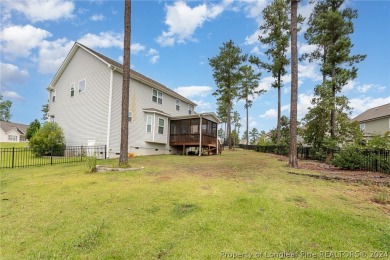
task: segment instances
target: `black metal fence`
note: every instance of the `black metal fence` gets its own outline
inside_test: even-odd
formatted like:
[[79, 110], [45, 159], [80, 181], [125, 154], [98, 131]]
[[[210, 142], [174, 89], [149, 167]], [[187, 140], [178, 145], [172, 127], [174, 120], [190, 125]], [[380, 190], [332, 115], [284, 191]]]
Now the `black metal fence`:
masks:
[[[375, 150], [370, 150], [361, 150], [362, 157], [362, 161], [360, 164], [360, 169], [369, 171], [386, 173], [390, 173], [390, 150], [381, 149]], [[315, 149], [312, 147], [297, 147], [297, 155], [299, 159], [312, 160], [325, 161], [330, 154], [332, 158], [336, 154], [341, 152], [341, 149]], [[287, 156], [289, 152], [289, 146], [282, 146], [272, 145], [268, 146], [248, 145], [240, 145], [240, 148], [258, 151], [259, 152], [276, 154], [280, 155]]]
[[99, 159], [107, 159], [107, 151], [106, 146], [68, 146], [66, 147], [53, 147], [48, 149], [42, 150], [36, 150], [32, 148], [0, 148], [0, 168], [11, 168], [22, 167], [41, 166], [48, 165], [72, 163], [77, 162], [82, 162], [87, 157], [95, 156]]

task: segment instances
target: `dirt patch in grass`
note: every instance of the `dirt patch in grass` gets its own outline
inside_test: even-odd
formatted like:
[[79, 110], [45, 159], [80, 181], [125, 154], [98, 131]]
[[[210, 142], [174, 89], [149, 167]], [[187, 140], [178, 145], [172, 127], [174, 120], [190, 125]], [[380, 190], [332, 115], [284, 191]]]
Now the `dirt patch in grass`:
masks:
[[[334, 181], [343, 181], [357, 183], [361, 183], [367, 185], [376, 185], [381, 186], [390, 187], [390, 174], [386, 174], [377, 172], [359, 171], [351, 170], [343, 170], [339, 168], [332, 165], [321, 162], [314, 161], [308, 160], [299, 160], [298, 164], [300, 169], [306, 170], [313, 171], [313, 174], [303, 174], [292, 171], [289, 173], [301, 175], [305, 175], [316, 178]], [[284, 161], [288, 162], [288, 158], [284, 156], [274, 155], [269, 155], [276, 158], [280, 161]]]

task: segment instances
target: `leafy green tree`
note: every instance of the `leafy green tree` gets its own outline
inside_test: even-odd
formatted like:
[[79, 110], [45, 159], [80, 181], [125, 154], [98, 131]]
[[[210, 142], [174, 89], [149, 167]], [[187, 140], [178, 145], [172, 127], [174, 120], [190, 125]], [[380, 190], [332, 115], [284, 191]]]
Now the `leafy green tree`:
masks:
[[226, 136], [224, 131], [221, 127], [218, 131], [218, 137], [221, 138], [225, 139]]
[[262, 65], [267, 71], [271, 72], [273, 77], [275, 78], [275, 82], [271, 86], [278, 89], [278, 105], [277, 128], [277, 142], [279, 145], [280, 139], [280, 130], [281, 108], [281, 98], [282, 76], [286, 74], [286, 67], [290, 62], [287, 56], [287, 49], [289, 45], [290, 29], [290, 20], [289, 22], [290, 9], [289, 0], [273, 0], [263, 11], [263, 15], [264, 23], [260, 26], [260, 30], [262, 30], [264, 36], [259, 36], [259, 41], [269, 47], [265, 53], [270, 61], [270, 63], [262, 63]]
[[330, 115], [329, 119], [330, 123], [326, 132], [330, 133], [331, 138], [337, 138], [337, 128], [339, 123], [337, 120], [340, 104], [337, 99], [337, 95], [346, 84], [357, 77], [357, 69], [354, 65], [364, 60], [367, 55], [351, 55], [351, 50], [353, 46], [350, 36], [353, 32], [353, 19], [357, 18], [357, 11], [350, 8], [342, 9], [345, 0], [320, 0], [316, 2], [314, 10], [309, 19], [309, 27], [305, 35], [309, 44], [317, 45], [317, 49], [311, 53], [304, 55], [303, 58], [307, 58], [311, 61], [316, 60], [321, 63], [321, 69], [323, 76], [323, 82], [322, 87], [330, 88], [330, 92], [318, 91], [329, 95], [320, 98], [328, 99]]
[[254, 128], [250, 131], [249, 136], [250, 134], [250, 144], [254, 145], [255, 143], [256, 145], [259, 135], [259, 133], [257, 129], [255, 128]]
[[45, 123], [47, 121], [49, 114], [48, 116], [49, 110], [49, 105], [47, 102], [46, 104], [42, 105], [42, 109], [41, 110], [43, 114], [42, 119]]
[[32, 138], [35, 134], [40, 128], [41, 126], [40, 122], [36, 119], [33, 122], [32, 121], [26, 131], [26, 138], [29, 140], [33, 139]]
[[240, 130], [240, 129], [242, 125], [241, 124], [241, 119], [240, 114], [236, 111], [234, 111], [233, 114], [232, 118], [232, 122], [234, 126], [234, 130], [235, 130], [238, 135]]
[[233, 143], [233, 146], [237, 146], [238, 145], [240, 141], [238, 132], [234, 129], [232, 132], [232, 135], [231, 135]]
[[368, 141], [366, 145], [366, 148], [371, 149], [385, 149], [390, 150], [390, 131], [389, 131], [382, 135], [376, 134], [371, 137]]
[[42, 156], [48, 154], [50, 154], [53, 150], [54, 154], [52, 155], [63, 155], [63, 150], [65, 146], [65, 140], [62, 128], [58, 124], [54, 122], [47, 122], [34, 134], [29, 143], [29, 144], [33, 151], [36, 156]]
[[238, 46], [237, 47], [231, 39], [227, 42], [223, 43], [223, 47], [220, 47], [220, 51], [218, 55], [214, 57], [209, 59], [209, 64], [213, 70], [213, 77], [217, 86], [217, 90], [212, 94], [217, 97], [217, 101], [221, 104], [226, 108], [227, 126], [226, 133], [227, 131], [229, 150], [232, 146], [231, 141], [231, 113], [233, 105], [233, 101], [237, 98], [238, 94], [238, 85], [240, 81], [240, 70], [241, 64], [247, 60], [247, 55], [243, 55], [241, 50]]
[[1, 93], [0, 94], [0, 121], [4, 121], [8, 122], [11, 119], [12, 115], [10, 112], [11, 106], [12, 106], [12, 102], [9, 100], [4, 100], [3, 102], [3, 97]]
[[[286, 116], [282, 115], [281, 120], [280, 127], [281, 125], [280, 134], [281, 134], [280, 139], [279, 145], [281, 145], [288, 146], [290, 142], [290, 119]], [[273, 143], [277, 143], [277, 130], [275, 129], [273, 129], [269, 132], [271, 132], [271, 139]]]
[[[253, 98], [266, 92], [266, 90], [256, 90], [256, 89], [259, 85], [259, 79], [261, 75], [261, 73], [255, 73], [254, 69], [249, 65], [245, 65], [240, 68], [241, 78], [241, 86], [239, 89], [239, 99], [245, 100], [245, 104], [244, 107], [246, 110], [246, 134], [247, 132], [248, 134], [249, 126], [249, 118], [248, 111], [251, 106], [252, 106], [253, 102], [254, 101], [250, 98]], [[247, 133], [246, 137], [245, 137], [247, 146], [249, 143], [249, 137]]]
[[272, 142], [265, 131], [261, 131], [258, 139], [258, 145], [263, 146], [271, 145], [272, 143]]

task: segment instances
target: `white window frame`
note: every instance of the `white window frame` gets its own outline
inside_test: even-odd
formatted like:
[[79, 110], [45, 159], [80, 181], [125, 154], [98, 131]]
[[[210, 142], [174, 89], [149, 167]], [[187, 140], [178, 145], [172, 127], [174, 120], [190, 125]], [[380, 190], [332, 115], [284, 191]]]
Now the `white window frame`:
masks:
[[[86, 85], [86, 79], [83, 79], [79, 81], [78, 85], [78, 89], [80, 94], [83, 93], [87, 92], [86, 91], [87, 86]], [[84, 86], [83, 91], [80, 87], [80, 83], [83, 82], [84, 82]]]
[[365, 123], [361, 123], [360, 125], [360, 129], [361, 131], [365, 131], [366, 126]]
[[8, 135], [8, 141], [13, 141], [17, 142], [18, 140], [18, 136], [16, 135]]
[[193, 107], [190, 103], [188, 106], [188, 112], [190, 116], [193, 112]]
[[50, 115], [49, 120], [50, 118], [50, 122], [55, 122], [55, 115]]
[[52, 90], [51, 94], [52, 94], [51, 100], [53, 104], [54, 102], [55, 104], [56, 98], [56, 90]]
[[[160, 117], [158, 117], [158, 134], [160, 135], [164, 135], [165, 123], [165, 119]], [[162, 120], [163, 124], [161, 126], [160, 124], [160, 120]], [[162, 133], [160, 133], [160, 128], [162, 129]]]
[[176, 111], [180, 111], [180, 100], [176, 99]]
[[[149, 115], [147, 115], [146, 122], [146, 132], [148, 133], [152, 133], [153, 131], [153, 116]], [[150, 126], [150, 130], [149, 132], [148, 126]], [[150, 123], [149, 121], [150, 118]]]
[[72, 83], [70, 87], [70, 96], [73, 97], [75, 96], [75, 83]]
[[128, 122], [132, 122], [133, 120], [133, 113], [130, 111], [128, 111]]
[[155, 89], [152, 89], [152, 101], [158, 103], [158, 104], [162, 104], [163, 102], [163, 94], [162, 92]]

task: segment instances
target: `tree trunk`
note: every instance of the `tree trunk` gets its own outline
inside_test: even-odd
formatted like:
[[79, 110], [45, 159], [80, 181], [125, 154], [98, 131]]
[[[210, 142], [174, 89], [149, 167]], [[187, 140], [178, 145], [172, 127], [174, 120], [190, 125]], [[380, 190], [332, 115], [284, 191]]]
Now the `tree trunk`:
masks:
[[128, 121], [129, 99], [130, 77], [130, 52], [131, 30], [131, 0], [125, 0], [124, 26], [124, 46], [123, 69], [123, 75], [122, 98], [121, 121], [121, 137], [120, 152], [119, 165], [127, 165], [128, 161]]
[[228, 143], [229, 151], [232, 147], [231, 136], [231, 117], [230, 115], [231, 111], [230, 104], [228, 104], [227, 107], [227, 129]]
[[246, 145], [250, 144], [249, 143], [249, 124], [248, 119], [249, 121], [248, 112], [248, 108], [249, 110], [248, 103], [248, 97], [246, 97]]
[[331, 113], [331, 127], [330, 132], [332, 140], [335, 136], [335, 104], [336, 86], [336, 71], [335, 66], [336, 65], [332, 64], [332, 95], [331, 100], [332, 104]]
[[297, 18], [298, 0], [291, 0], [291, 74], [291, 97], [290, 120], [290, 135], [289, 158], [289, 167], [296, 168], [298, 167], [297, 150], [297, 105], [298, 83], [298, 59], [297, 36]]
[[278, 76], [278, 83], [277, 81], [278, 87], [278, 104], [277, 121], [277, 142], [278, 146], [280, 144], [281, 132], [280, 128], [281, 112], [281, 74], [279, 71]]

